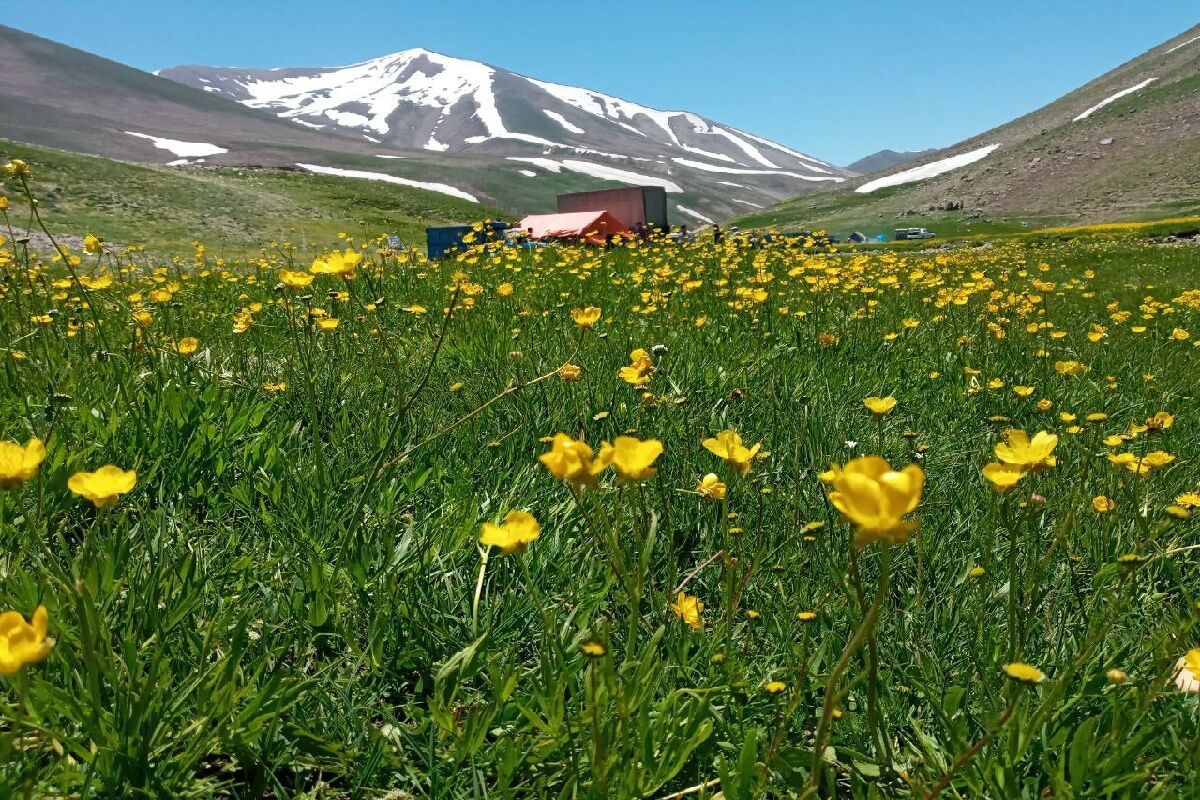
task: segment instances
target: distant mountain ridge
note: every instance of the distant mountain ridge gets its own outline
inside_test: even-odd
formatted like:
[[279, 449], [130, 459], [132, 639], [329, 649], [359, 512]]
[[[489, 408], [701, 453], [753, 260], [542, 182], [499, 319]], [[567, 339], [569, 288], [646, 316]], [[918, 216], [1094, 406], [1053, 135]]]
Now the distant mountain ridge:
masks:
[[844, 168], [848, 171], [861, 175], [868, 175], [878, 172], [886, 171], [923, 157], [937, 151], [933, 149], [928, 149], [917, 151], [896, 151], [889, 149], [883, 149], [855, 161]]
[[833, 182], [845, 175], [839, 168], [771, 141], [714, 122], [688, 111], [663, 111], [598, 92], [535, 79], [477, 62], [414, 48], [349, 66], [332, 68], [285, 68], [269, 70], [184, 66], [160, 70], [159, 75], [314, 128], [341, 130], [374, 142], [405, 148], [456, 153], [486, 144], [528, 145], [547, 153], [601, 156], [627, 161], [670, 160], [686, 166], [688, 160], [702, 160], [714, 167], [770, 173], [792, 171], [813, 182]]

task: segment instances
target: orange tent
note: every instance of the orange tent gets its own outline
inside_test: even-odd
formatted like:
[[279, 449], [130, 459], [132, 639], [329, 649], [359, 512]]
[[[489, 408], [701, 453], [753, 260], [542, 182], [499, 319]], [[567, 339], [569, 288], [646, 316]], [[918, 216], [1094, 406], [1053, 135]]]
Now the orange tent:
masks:
[[526, 232], [531, 239], [560, 238], [580, 239], [592, 244], [603, 244], [614, 236], [631, 236], [629, 229], [608, 211], [585, 211], [581, 212], [534, 215], [525, 217], [519, 224], [520, 228]]

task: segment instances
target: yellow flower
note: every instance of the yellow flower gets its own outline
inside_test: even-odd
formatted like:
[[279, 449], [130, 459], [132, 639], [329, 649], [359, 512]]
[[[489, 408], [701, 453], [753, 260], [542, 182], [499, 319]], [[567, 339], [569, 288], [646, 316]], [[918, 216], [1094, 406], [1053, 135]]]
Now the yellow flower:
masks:
[[653, 363], [649, 353], [644, 348], [637, 348], [630, 353], [631, 364], [619, 370], [618, 375], [626, 382], [635, 386], [644, 386], [649, 382], [653, 367]]
[[514, 291], [513, 283], [505, 282], [496, 287], [496, 294], [501, 297], [508, 297], [512, 295]]
[[761, 444], [756, 444], [749, 448], [744, 445], [743, 441], [737, 432], [731, 429], [727, 429], [718, 433], [715, 437], [707, 439], [702, 442], [703, 446], [715, 455], [724, 460], [727, 465], [737, 473], [742, 474], [749, 472], [752, 459], [757, 455], [761, 448]]
[[900, 471], [894, 471], [881, 456], [864, 456], [848, 462], [844, 468], [836, 464], [819, 477], [833, 488], [829, 495], [830, 502], [856, 527], [855, 544], [860, 547], [879, 540], [895, 543], [904, 541], [917, 526], [916, 522], [906, 521], [904, 517], [914, 511], [921, 500], [925, 477], [923, 470], [915, 464], [910, 464]]
[[838, 345], [838, 337], [829, 333], [820, 333], [817, 337], [818, 345], [824, 348], [832, 347]]
[[340, 324], [340, 320], [336, 318], [324, 317], [315, 320], [315, 324], [318, 330], [322, 332], [331, 332], [336, 330]]
[[657, 471], [651, 466], [663, 451], [663, 446], [660, 440], [653, 439], [642, 441], [630, 436], [621, 436], [616, 438], [612, 444], [605, 442], [601, 447], [599, 459], [603, 462], [612, 464], [623, 480], [639, 480], [653, 476]]
[[559, 370], [559, 375], [562, 380], [566, 382], [572, 382], [577, 381], [581, 378], [582, 371], [580, 367], [569, 363], [562, 366]]
[[986, 465], [982, 470], [984, 477], [991, 483], [997, 492], [1007, 492], [1016, 486], [1025, 473], [1024, 469], [1015, 465], [994, 462]]
[[1150, 467], [1141, 457], [1129, 452], [1114, 454], [1110, 454], [1106, 457], [1113, 465], [1123, 467], [1128, 471], [1138, 475], [1144, 475], [1148, 474]]
[[1062, 375], [1074, 377], [1082, 374], [1090, 369], [1087, 366], [1076, 360], [1062, 360], [1055, 363], [1055, 370]]
[[580, 649], [587, 657], [596, 658], [602, 657], [607, 654], [607, 648], [605, 644], [597, 640], [586, 640], [580, 644]]
[[1172, 427], [1174, 420], [1174, 416], [1168, 412], [1164, 411], [1159, 411], [1154, 416], [1147, 419], [1145, 424], [1150, 431], [1160, 432]]
[[36, 663], [45, 659], [54, 645], [54, 640], [47, 637], [48, 623], [48, 615], [44, 607], [38, 605], [28, 623], [19, 612], [11, 610], [0, 613], [0, 675], [12, 675], [28, 664]]
[[1104, 495], [1098, 495], [1092, 499], [1091, 503], [1093, 510], [1097, 513], [1107, 513], [1115, 509], [1116, 502]]
[[881, 418], [892, 411], [896, 405], [896, 399], [890, 395], [885, 397], [873, 396], [868, 397], [863, 400], [863, 404], [872, 414], [876, 419]]
[[720, 501], [725, 499], [727, 492], [727, 485], [720, 481], [717, 475], [713, 473], [708, 473], [699, 480], [697, 484], [696, 490], [699, 495], [704, 498]]
[[283, 393], [286, 389], [287, 385], [284, 381], [276, 382], [267, 381], [262, 384], [263, 390], [273, 393]]
[[84, 251], [89, 254], [97, 254], [103, 252], [103, 240], [89, 233], [85, 236], [83, 246]]
[[[327, 274], [349, 278], [354, 278], [356, 268], [362, 259], [362, 254], [352, 248], [346, 248], [343, 252], [335, 251], [314, 260], [309, 271], [314, 274]], [[301, 287], [292, 287], [288, 288], [303, 288]]]
[[799, 622], [808, 623], [816, 620], [817, 616], [816, 612], [805, 610], [797, 613], [796, 617]]
[[778, 694], [786, 689], [786, 683], [777, 680], [775, 681], [771, 681], [765, 684], [764, 688], [767, 693], [774, 694]]
[[1195, 508], [1200, 507], [1200, 493], [1192, 491], [1182, 493], [1176, 496], [1175, 503], [1180, 506], [1186, 508]]
[[1035, 387], [1019, 385], [1012, 387], [1013, 391], [1018, 397], [1025, 398], [1029, 397], [1035, 392]]
[[540, 533], [540, 525], [533, 515], [525, 511], [513, 510], [507, 514], [502, 524], [484, 523], [479, 540], [481, 544], [499, 548], [502, 553], [509, 554], [519, 550], [523, 551], [528, 544], [537, 539]]
[[6, 211], [9, 206], [9, 201], [8, 196], [0, 195], [0, 212]]
[[306, 272], [294, 270], [281, 269], [278, 273], [279, 281], [287, 288], [297, 290], [308, 287], [312, 282], [314, 278], [313, 274]]
[[552, 438], [550, 451], [539, 456], [539, 460], [545, 465], [555, 478], [568, 482], [576, 486], [595, 486], [597, 475], [609, 465], [601, 458], [593, 459], [593, 449], [581, 440], [575, 440], [565, 434], [559, 433]]
[[597, 307], [589, 306], [582, 309], [576, 308], [571, 311], [572, 318], [577, 325], [586, 329], [590, 329], [599, 321], [603, 311]]
[[1045, 431], [1039, 432], [1031, 439], [1025, 432], [1014, 429], [1004, 431], [1005, 442], [995, 445], [995, 454], [1000, 462], [1029, 470], [1038, 471], [1056, 466], [1056, 458], [1051, 455], [1056, 446], [1058, 437]]
[[1125, 671], [1114, 668], [1106, 671], [1106, 676], [1109, 682], [1116, 685], [1123, 684], [1127, 681], [1128, 677]]
[[1161, 468], [1166, 466], [1175, 460], [1175, 456], [1164, 451], [1158, 450], [1147, 453], [1143, 458], [1143, 462], [1152, 468]]
[[29, 175], [29, 168], [27, 163], [20, 159], [12, 159], [3, 166], [3, 171], [6, 176], [15, 178]]
[[80, 276], [79, 281], [84, 287], [92, 291], [98, 291], [106, 289], [113, 285], [114, 280], [111, 274], [106, 273], [96, 276]]
[[1002, 669], [1009, 678], [1024, 683], [1036, 685], [1046, 680], [1046, 676], [1041, 670], [1034, 666], [1020, 662], [1015, 662], [1003, 665]]
[[1042, 399], [1037, 402], [1037, 409], [1042, 412], [1050, 411], [1053, 407], [1053, 402], [1047, 399]]
[[691, 596], [680, 590], [675, 601], [670, 607], [678, 618], [694, 629], [699, 630], [703, 629], [703, 620], [701, 616], [705, 606], [696, 596]]
[[68, 487], [72, 492], [89, 500], [98, 508], [114, 504], [119, 495], [131, 491], [136, 483], [136, 472], [132, 470], [127, 471], [113, 465], [106, 465], [93, 472], [78, 472], [69, 477]]
[[428, 311], [425, 307], [419, 305], [411, 305], [402, 309], [406, 312], [416, 315], [420, 315], [424, 314]]
[[196, 352], [199, 347], [199, 341], [194, 337], [185, 337], [174, 344], [174, 348], [180, 355], [190, 355]]
[[46, 452], [43, 441], [37, 438], [32, 438], [23, 446], [11, 441], [0, 441], [0, 488], [10, 489], [36, 476], [40, 465], [45, 458]]
[[1179, 658], [1176, 665], [1177, 671], [1175, 677], [1176, 686], [1180, 691], [1190, 693], [1200, 693], [1200, 648], [1193, 648]]

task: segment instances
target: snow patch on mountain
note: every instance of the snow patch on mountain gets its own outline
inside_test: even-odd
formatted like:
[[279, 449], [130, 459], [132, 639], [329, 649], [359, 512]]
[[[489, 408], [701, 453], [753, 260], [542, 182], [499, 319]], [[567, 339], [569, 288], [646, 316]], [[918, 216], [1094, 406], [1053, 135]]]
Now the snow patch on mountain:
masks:
[[798, 173], [776, 169], [766, 170], [719, 166], [696, 161], [689, 159], [676, 157], [671, 160], [683, 166], [709, 172], [748, 175], [775, 175], [792, 177], [807, 181], [818, 182], [822, 181], [841, 182], [843, 178], [836, 176], [822, 176], [802, 175]]
[[544, 114], [556, 122], [568, 132], [576, 134], [585, 134], [585, 130], [575, 125], [569, 121], [560, 113], [547, 109], [543, 109]]
[[1164, 52], [1164, 55], [1169, 54], [1197, 41], [1200, 41], [1200, 36], [1192, 38], [1172, 47]]
[[869, 193], [878, 189], [928, 179], [973, 163], [982, 159], [998, 148], [1001, 144], [997, 143], [915, 167], [867, 182], [855, 189], [856, 193]]
[[1075, 117], [1072, 121], [1077, 122], [1087, 118], [1097, 111], [1121, 98], [1133, 93], [1143, 88], [1148, 85], [1157, 78], [1151, 77], [1133, 86], [1127, 88], [1107, 97]]
[[174, 155], [182, 159], [203, 157], [227, 153], [228, 149], [214, 144], [201, 142], [191, 142], [162, 137], [158, 137], [148, 134], [131, 131], [124, 131], [128, 135], [151, 141], [156, 148], [169, 151]]
[[708, 224], [715, 224], [713, 219], [710, 218], [699, 212], [682, 205], [676, 204], [675, 209], [681, 213]]
[[313, 173], [378, 181], [413, 187], [441, 193], [473, 202], [479, 202], [476, 197], [455, 187], [440, 183], [418, 181], [382, 173], [360, 170], [344, 169], [304, 163], [296, 163], [297, 167]]

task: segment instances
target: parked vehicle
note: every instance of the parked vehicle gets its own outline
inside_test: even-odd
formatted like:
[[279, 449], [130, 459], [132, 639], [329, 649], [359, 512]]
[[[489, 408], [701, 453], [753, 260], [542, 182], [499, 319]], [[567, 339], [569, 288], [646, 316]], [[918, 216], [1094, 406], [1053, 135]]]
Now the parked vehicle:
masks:
[[903, 228], [894, 230], [894, 240], [914, 240], [935, 238], [936, 234], [925, 228]]

